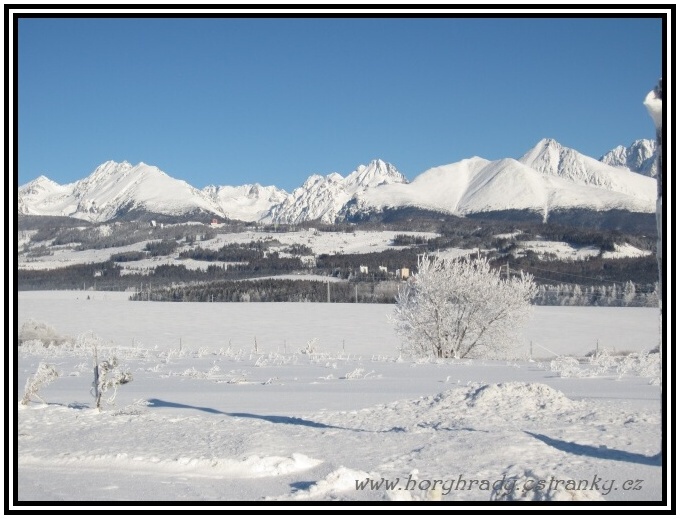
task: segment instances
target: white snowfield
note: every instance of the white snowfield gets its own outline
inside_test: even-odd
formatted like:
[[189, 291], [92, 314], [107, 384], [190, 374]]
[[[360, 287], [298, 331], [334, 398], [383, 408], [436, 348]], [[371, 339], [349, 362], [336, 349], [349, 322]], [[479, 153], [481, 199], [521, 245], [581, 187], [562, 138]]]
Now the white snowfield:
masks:
[[[658, 355], [645, 353], [658, 343], [658, 310], [645, 308], [537, 307], [514, 359], [420, 361], [399, 356], [399, 341], [387, 319], [392, 305], [263, 303], [156, 303], [127, 301], [125, 293], [83, 292], [19, 292], [17, 314], [19, 329], [31, 319], [51, 325], [59, 335], [82, 339], [47, 346], [27, 340], [11, 352], [18, 358], [14, 455], [18, 463], [17, 492], [21, 504], [72, 501], [91, 503], [164, 501], [171, 506], [199, 506], [274, 501], [286, 506], [303, 501], [441, 501], [440, 506], [495, 500], [659, 501], [662, 497], [661, 434]], [[98, 358], [114, 356], [133, 373], [133, 381], [120, 387], [112, 403], [107, 392], [100, 412], [89, 392], [93, 374], [91, 349], [81, 347], [87, 330], [99, 337]], [[19, 404], [25, 383], [42, 361], [55, 366], [60, 376], [26, 405]], [[597, 347], [599, 355], [594, 362], [580, 358]]]

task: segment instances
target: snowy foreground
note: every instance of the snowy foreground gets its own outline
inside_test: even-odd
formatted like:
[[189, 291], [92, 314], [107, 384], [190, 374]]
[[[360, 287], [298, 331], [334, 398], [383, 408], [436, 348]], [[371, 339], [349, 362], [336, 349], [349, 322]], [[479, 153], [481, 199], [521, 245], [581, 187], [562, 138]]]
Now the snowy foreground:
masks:
[[[393, 308], [388, 305], [261, 303], [155, 303], [126, 301], [127, 294], [94, 292], [27, 292], [18, 294], [18, 325], [34, 318], [73, 340], [46, 348], [33, 340], [17, 349], [15, 458], [18, 463], [18, 501], [168, 501], [179, 505], [193, 503], [339, 501], [476, 501], [503, 500], [660, 501], [662, 497], [661, 434], [658, 355], [644, 353], [657, 346], [657, 309], [642, 308], [537, 307], [514, 360], [422, 362], [398, 356], [399, 341], [386, 317]], [[114, 355], [135, 377], [97, 412], [91, 394], [93, 340], [98, 342], [99, 359]], [[24, 386], [42, 361], [54, 365], [61, 375], [26, 405], [20, 404]], [[589, 361], [583, 356], [597, 348], [599, 356]]]

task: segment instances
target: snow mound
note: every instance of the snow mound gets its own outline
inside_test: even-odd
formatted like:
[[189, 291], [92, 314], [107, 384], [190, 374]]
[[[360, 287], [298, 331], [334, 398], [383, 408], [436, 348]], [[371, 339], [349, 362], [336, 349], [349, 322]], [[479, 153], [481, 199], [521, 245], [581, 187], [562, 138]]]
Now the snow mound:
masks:
[[380, 423], [382, 432], [403, 433], [430, 430], [463, 430], [484, 429], [491, 423], [518, 423], [525, 420], [536, 421], [548, 421], [565, 418], [569, 414], [579, 414], [583, 409], [583, 403], [571, 400], [560, 391], [539, 383], [505, 382], [496, 384], [475, 383], [467, 387], [459, 387], [430, 396], [425, 396], [415, 400], [402, 400], [361, 410], [352, 417], [343, 416], [343, 422], [346, 426], [365, 427], [369, 424]]
[[513, 476], [505, 478], [506, 483], [493, 490], [491, 496], [491, 501], [601, 501], [605, 500], [599, 491], [595, 490], [597, 483], [590, 480], [581, 480], [565, 477], [548, 476], [537, 474], [530, 470], [525, 470], [521, 476]]
[[321, 463], [321, 460], [314, 459], [299, 453], [294, 453], [290, 456], [285, 457], [277, 456], [266, 456], [264, 457], [253, 455], [240, 462], [234, 464], [233, 469], [247, 476], [254, 477], [266, 477], [283, 475], [303, 471], [316, 466]]
[[543, 412], [550, 413], [570, 411], [577, 407], [576, 403], [568, 398], [563, 393], [544, 384], [536, 383], [511, 382], [483, 385], [470, 390], [466, 396], [466, 401], [469, 408], [506, 412], [511, 411], [515, 414], [533, 414], [537, 412]]
[[[289, 456], [268, 456], [252, 455], [242, 460], [219, 458], [199, 458], [190, 456], [162, 459], [155, 456], [135, 455], [126, 453], [108, 454], [74, 453], [66, 452], [47, 462], [51, 465], [87, 468], [100, 467], [106, 465], [131, 471], [138, 470], [153, 472], [202, 476], [216, 476], [247, 479], [280, 476], [300, 472], [319, 465], [321, 461], [299, 453], [294, 453]], [[25, 465], [38, 465], [45, 462], [44, 458], [29, 455], [19, 455], [19, 463]]]

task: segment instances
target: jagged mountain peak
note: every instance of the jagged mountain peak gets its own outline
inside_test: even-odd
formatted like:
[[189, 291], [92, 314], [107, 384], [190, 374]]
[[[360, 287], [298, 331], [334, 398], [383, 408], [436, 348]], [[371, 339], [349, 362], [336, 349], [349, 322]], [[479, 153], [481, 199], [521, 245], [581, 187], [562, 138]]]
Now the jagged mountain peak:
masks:
[[44, 175], [40, 176], [24, 185], [19, 188], [18, 195], [18, 207], [21, 212], [30, 214], [30, 201], [34, 201], [38, 206], [45, 199], [58, 193], [64, 190], [64, 187], [55, 182]]
[[60, 185], [44, 175], [41, 175], [21, 187], [24, 189], [49, 188], [51, 187], [58, 186]]
[[613, 167], [622, 168], [647, 176], [656, 177], [658, 172], [657, 151], [657, 145], [655, 140], [647, 139], [640, 139], [634, 141], [630, 146], [626, 147], [622, 145], [617, 146], [602, 156], [599, 160], [603, 163]]
[[556, 139], [552, 138], [544, 138], [539, 141], [535, 147], [536, 148], [552, 148], [556, 149], [563, 148], [563, 147]]
[[320, 220], [327, 223], [333, 222], [339, 217], [342, 207], [348, 203], [350, 199], [360, 193], [378, 186], [396, 183], [407, 183], [406, 178], [392, 165], [380, 159], [374, 159], [366, 165], [360, 165], [345, 178], [337, 172], [324, 176], [316, 174], [311, 176], [285, 200], [271, 209], [267, 217], [270, 221], [281, 222], [285, 221], [297, 223], [306, 220]]
[[344, 180], [347, 187], [353, 186], [360, 188], [376, 187], [376, 186], [388, 183], [404, 183], [408, 182], [405, 176], [398, 171], [395, 166], [380, 159], [374, 159], [367, 165], [361, 165]]
[[96, 176], [108, 174], [112, 174], [123, 171], [127, 171], [133, 168], [132, 164], [126, 161], [121, 162], [117, 162], [113, 160], [108, 160], [95, 168], [95, 170], [88, 176]]
[[46, 176], [44, 175], [40, 175], [35, 179], [28, 184], [39, 184], [50, 183], [57, 184]]
[[569, 158], [573, 161], [578, 154], [573, 150], [562, 145], [554, 139], [550, 138], [545, 138], [540, 140], [537, 144], [520, 158], [519, 162], [528, 165], [541, 172], [556, 175], [560, 174], [562, 163]]

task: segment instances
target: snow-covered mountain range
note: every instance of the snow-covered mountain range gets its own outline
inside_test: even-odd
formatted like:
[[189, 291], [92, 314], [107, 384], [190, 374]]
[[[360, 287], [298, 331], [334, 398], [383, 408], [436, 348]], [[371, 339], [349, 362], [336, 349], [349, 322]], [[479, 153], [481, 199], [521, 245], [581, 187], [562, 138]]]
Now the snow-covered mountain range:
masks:
[[276, 187], [253, 184], [238, 186], [209, 186], [200, 190], [181, 180], [174, 179], [155, 167], [141, 163], [135, 166], [128, 163], [105, 162], [86, 178], [70, 184], [60, 185], [42, 176], [18, 189], [18, 214], [68, 216], [94, 221], [107, 221], [134, 212], [173, 215], [203, 214], [246, 221], [296, 223], [307, 220], [329, 222], [400, 208], [419, 208], [463, 216], [474, 213], [509, 210], [529, 210], [546, 216], [552, 211], [564, 209], [583, 209], [601, 211], [616, 209], [634, 212], [654, 213], [656, 190], [653, 167], [654, 141], [637, 141], [629, 148], [618, 147], [605, 155], [600, 161], [563, 146], [551, 139], [543, 139], [518, 160], [509, 158], [493, 161], [477, 157], [429, 169], [410, 182], [391, 164], [378, 160], [360, 166], [346, 177], [337, 173], [310, 176], [302, 186], [289, 193]]
[[644, 139], [634, 141], [629, 147], [618, 146], [601, 157], [600, 161], [611, 166], [623, 168], [645, 175], [653, 177], [657, 176], [658, 165], [657, 156], [657, 145], [655, 140]]

